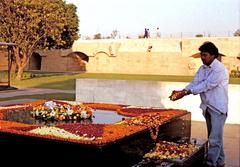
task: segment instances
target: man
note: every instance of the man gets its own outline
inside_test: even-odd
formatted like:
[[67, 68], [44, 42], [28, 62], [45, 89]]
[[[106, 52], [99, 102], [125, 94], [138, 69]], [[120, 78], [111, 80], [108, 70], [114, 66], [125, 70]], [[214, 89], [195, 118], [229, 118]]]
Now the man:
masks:
[[195, 95], [200, 94], [201, 99], [201, 103], [200, 107], [203, 111], [203, 114], [206, 120], [208, 135], [209, 148], [208, 151], [206, 165], [214, 167], [223, 167], [225, 158], [224, 154], [223, 139], [223, 132], [225, 121], [227, 117], [228, 109], [228, 88], [229, 76], [228, 72], [222, 63], [217, 60], [218, 55], [219, 55], [217, 47], [213, 43], [209, 42], [205, 42], [199, 49], [201, 55], [201, 59], [203, 64], [199, 69], [195, 76], [193, 81], [182, 90], [180, 91], [173, 91], [171, 96], [169, 98], [174, 101], [180, 99], [185, 96], [191, 94]]

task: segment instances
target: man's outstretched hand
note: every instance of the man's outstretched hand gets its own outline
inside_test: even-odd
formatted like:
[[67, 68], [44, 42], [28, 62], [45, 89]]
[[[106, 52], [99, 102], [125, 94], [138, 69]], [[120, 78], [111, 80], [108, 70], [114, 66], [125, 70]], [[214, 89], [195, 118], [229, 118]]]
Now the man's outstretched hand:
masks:
[[171, 92], [173, 93], [169, 96], [170, 100], [175, 101], [179, 99], [180, 99], [186, 95], [190, 94], [189, 93], [188, 91], [184, 89], [184, 90], [179, 91], [175, 90]]

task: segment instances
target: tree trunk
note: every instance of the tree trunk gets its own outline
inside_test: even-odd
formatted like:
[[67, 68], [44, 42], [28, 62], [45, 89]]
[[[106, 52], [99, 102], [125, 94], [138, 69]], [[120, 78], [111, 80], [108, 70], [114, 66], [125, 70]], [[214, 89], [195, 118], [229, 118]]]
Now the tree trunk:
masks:
[[24, 67], [19, 67], [18, 65], [17, 77], [16, 75], [16, 80], [21, 80], [22, 78], [23, 73], [24, 69]]
[[22, 53], [20, 57], [20, 55], [19, 48], [15, 48], [14, 53], [14, 55], [16, 59], [17, 69], [17, 73], [16, 80], [21, 80], [22, 78], [23, 73], [24, 69], [27, 65], [29, 61], [30, 57], [27, 53]]

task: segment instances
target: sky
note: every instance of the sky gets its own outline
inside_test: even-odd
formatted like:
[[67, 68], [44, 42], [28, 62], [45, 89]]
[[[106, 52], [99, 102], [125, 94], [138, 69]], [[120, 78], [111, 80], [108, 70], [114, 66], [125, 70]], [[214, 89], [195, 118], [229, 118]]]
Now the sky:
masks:
[[106, 36], [110, 34], [113, 30], [117, 30], [121, 36], [136, 36], [144, 33], [144, 28], [149, 28], [151, 34], [155, 33], [158, 26], [162, 35], [177, 34], [193, 34], [206, 33], [214, 35], [222, 34], [223, 35], [231, 34], [240, 28], [240, 0], [66, 0], [67, 3], [72, 3], [77, 6], [77, 13], [80, 21], [79, 32], [82, 36], [92, 36], [95, 34], [100, 33]]

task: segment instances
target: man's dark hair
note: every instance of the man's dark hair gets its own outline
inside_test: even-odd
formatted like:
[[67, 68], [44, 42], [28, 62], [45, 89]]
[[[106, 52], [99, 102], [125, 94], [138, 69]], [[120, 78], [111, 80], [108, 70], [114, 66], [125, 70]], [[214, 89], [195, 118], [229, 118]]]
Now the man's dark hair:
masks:
[[218, 49], [212, 42], [205, 42], [199, 47], [199, 51], [203, 52], [207, 52], [211, 55], [214, 55], [215, 58], [217, 58], [219, 54]]

